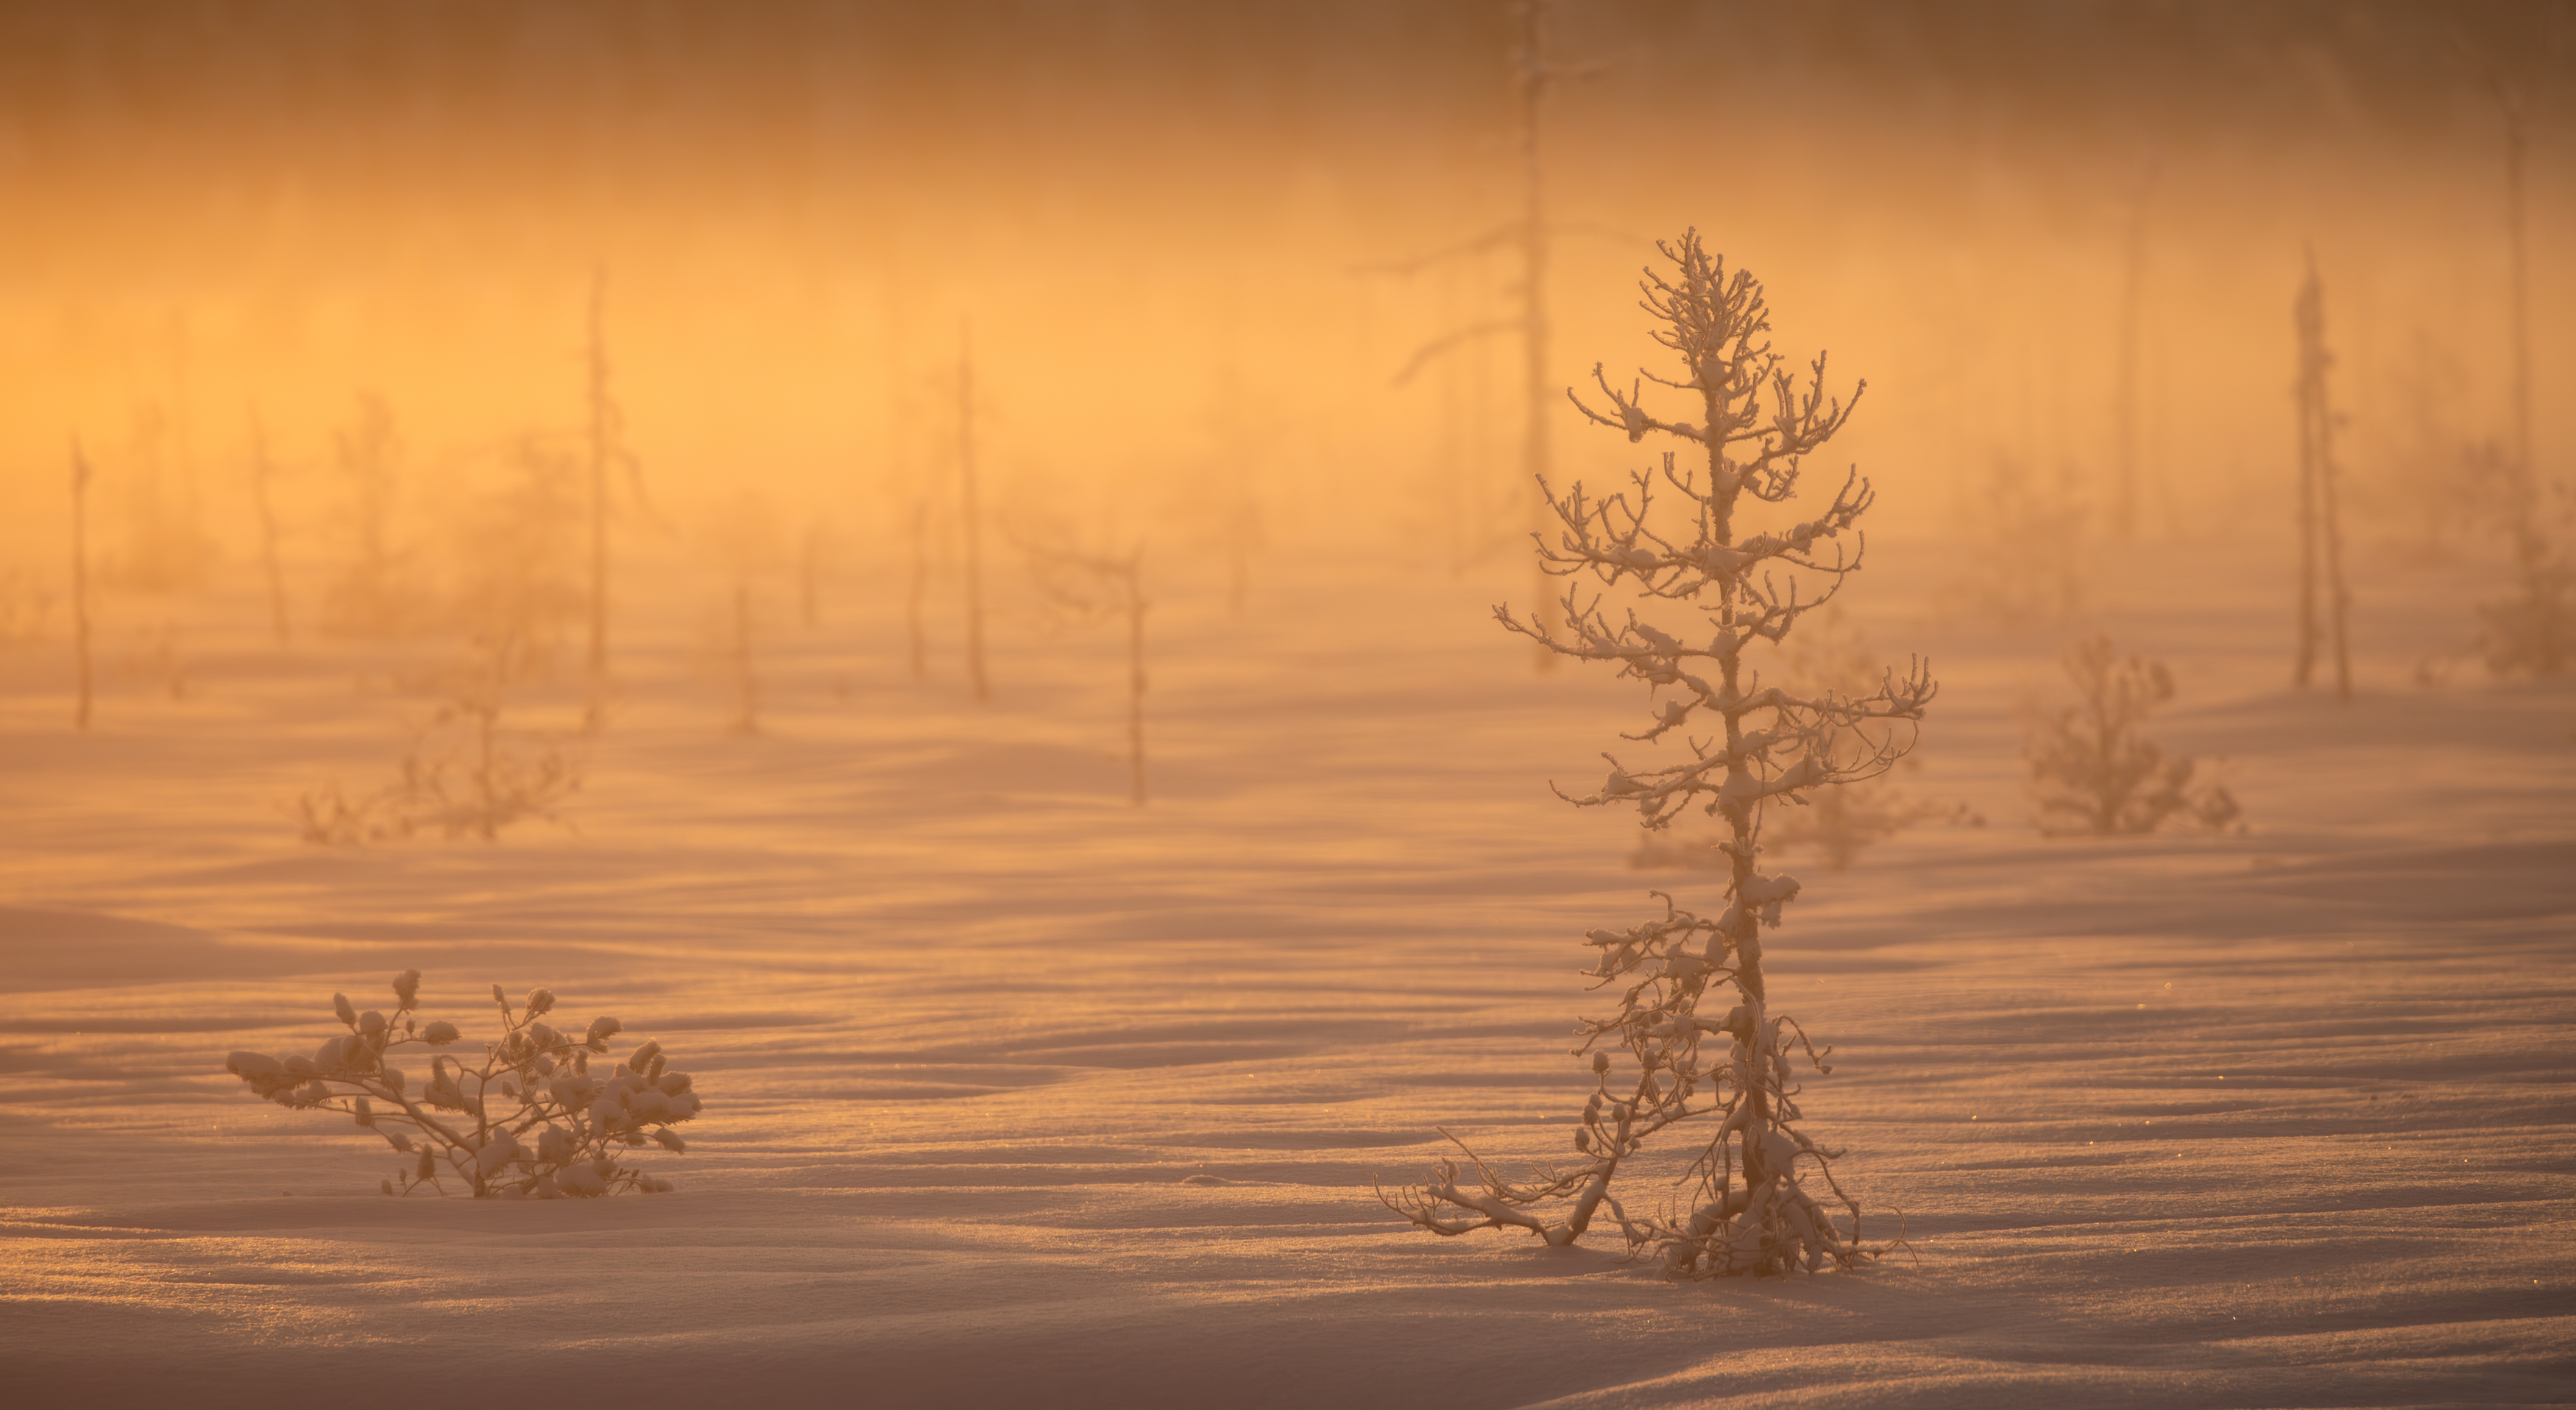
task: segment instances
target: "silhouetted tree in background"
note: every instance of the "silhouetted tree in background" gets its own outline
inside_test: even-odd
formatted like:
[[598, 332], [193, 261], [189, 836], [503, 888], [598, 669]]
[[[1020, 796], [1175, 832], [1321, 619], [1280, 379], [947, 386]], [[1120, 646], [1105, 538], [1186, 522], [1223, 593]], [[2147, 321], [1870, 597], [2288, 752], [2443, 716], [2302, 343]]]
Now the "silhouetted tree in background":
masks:
[[2146, 719], [2176, 694], [2172, 674], [2162, 663], [2118, 655], [2108, 635], [2097, 633], [2078, 642], [2064, 657], [2063, 667], [2078, 691], [2076, 703], [2046, 710], [2037, 717], [2027, 748], [2041, 812], [2040, 830], [2051, 835], [2130, 835], [2152, 833], [2173, 820], [2215, 829], [2235, 822], [2241, 811], [2225, 787], [2195, 782], [2196, 763], [2188, 758], [2171, 758], [2141, 731]]
[[[2333, 447], [2337, 416], [2333, 409], [2327, 374], [2335, 359], [2325, 343], [2323, 290], [2312, 251], [2293, 307], [2298, 346], [2298, 373], [2295, 390], [2299, 427], [2299, 525], [2301, 538], [2298, 647], [2294, 680], [2301, 689], [2309, 685], [2319, 648], [2331, 638], [2338, 697], [2348, 702], [2352, 696], [2348, 628], [2350, 597], [2342, 572], [2342, 538], [2337, 465]], [[2320, 623], [2318, 605], [2321, 582], [2326, 605], [2326, 622]]]
[[2507, 478], [2506, 530], [2513, 559], [2515, 582], [2509, 595], [2479, 605], [2484, 624], [2480, 645], [2490, 669], [2499, 674], [2559, 675], [2576, 662], [2576, 570], [2553, 541], [2542, 481], [2534, 461], [2526, 192], [2527, 106], [2525, 91], [2481, 51], [2461, 38], [2461, 48], [2476, 67], [2504, 123], [2506, 208], [2511, 274], [2512, 440]]
[[[1520, 457], [1523, 480], [1532, 485], [1544, 484], [1550, 471], [1548, 364], [1550, 329], [1547, 299], [1551, 228], [1548, 221], [1543, 114], [1548, 92], [1559, 82], [1591, 71], [1550, 63], [1546, 53], [1546, 21], [1550, 0], [1516, 0], [1507, 7], [1517, 34], [1509, 55], [1515, 146], [1521, 180], [1519, 218], [1460, 244], [1419, 258], [1378, 266], [1387, 272], [1405, 274], [1502, 246], [1520, 253], [1520, 278], [1511, 286], [1518, 309], [1512, 317], [1479, 321], [1445, 332], [1416, 350], [1394, 381], [1401, 386], [1430, 361], [1476, 340], [1499, 334], [1518, 334], [1523, 356], [1523, 423]], [[1543, 569], [1535, 573], [1534, 622], [1552, 610], [1552, 590]], [[1543, 501], [1535, 505], [1535, 532], [1543, 537], [1551, 525], [1552, 509]], [[1532, 654], [1536, 668], [1543, 672], [1554, 669], [1556, 654], [1540, 646]]]

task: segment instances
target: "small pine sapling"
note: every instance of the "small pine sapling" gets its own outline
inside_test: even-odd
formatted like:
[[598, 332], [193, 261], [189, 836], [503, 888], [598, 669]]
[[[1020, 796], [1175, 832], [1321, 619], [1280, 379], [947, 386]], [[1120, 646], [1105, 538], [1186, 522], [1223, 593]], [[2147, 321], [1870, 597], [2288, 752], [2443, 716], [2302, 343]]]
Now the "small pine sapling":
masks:
[[2118, 655], [2108, 636], [2097, 633], [2077, 643], [2064, 657], [2063, 667], [2077, 688], [2078, 701], [2043, 711], [2037, 718], [2027, 746], [2041, 813], [2041, 831], [2049, 836], [2151, 834], [2171, 821], [2221, 830], [2239, 819], [2240, 806], [2223, 785], [2195, 783], [2196, 763], [2188, 758], [2170, 758], [2140, 731], [2148, 716], [2175, 696], [2173, 677], [2163, 663]]
[[[1665, 915], [1625, 929], [1589, 932], [1600, 957], [1589, 973], [1619, 996], [1616, 1012], [1581, 1025], [1596, 1085], [1573, 1139], [1580, 1163], [1513, 1182], [1470, 1151], [1473, 1179], [1448, 1161], [1427, 1185], [1380, 1197], [1419, 1226], [1445, 1236], [1487, 1227], [1521, 1227], [1560, 1247], [1578, 1241], [1605, 1206], [1635, 1256], [1658, 1254], [1670, 1276], [1702, 1277], [1853, 1265], [1886, 1250], [1861, 1239], [1859, 1207], [1834, 1180], [1834, 1152], [1803, 1134], [1792, 1052], [1827, 1070], [1798, 1022], [1771, 1009], [1761, 962], [1763, 933], [1801, 891], [1797, 879], [1760, 870], [1762, 828], [1769, 807], [1801, 805], [1815, 788], [1880, 775], [1908, 750], [1937, 687], [1921, 662], [1859, 694], [1798, 693], [1764, 682], [1747, 657], [1756, 646], [1775, 647], [1861, 567], [1857, 524], [1874, 495], [1853, 472], [1817, 517], [1765, 532], [1738, 526], [1737, 511], [1793, 498], [1802, 460], [1843, 428], [1852, 406], [1824, 394], [1821, 355], [1803, 387], [1772, 350], [1762, 288], [1741, 270], [1729, 274], [1692, 231], [1660, 248], [1672, 272], [1648, 271], [1641, 285], [1657, 342], [1679, 356], [1680, 378], [1642, 375], [1698, 399], [1701, 420], [1662, 420], [1593, 372], [1612, 409], [1577, 408], [1637, 443], [1651, 433], [1682, 440], [1704, 464], [1632, 472], [1632, 491], [1593, 500], [1579, 483], [1562, 495], [1545, 486], [1559, 532], [1538, 542], [1540, 562], [1557, 578], [1587, 574], [1652, 602], [1697, 610], [1706, 620], [1671, 632], [1628, 609], [1618, 621], [1567, 587], [1562, 632], [1497, 607], [1501, 624], [1557, 654], [1614, 664], [1656, 695], [1640, 743], [1681, 732], [1691, 757], [1633, 771], [1616, 757], [1600, 790], [1568, 800], [1579, 806], [1634, 805], [1649, 828], [1661, 828], [1690, 807], [1724, 820], [1728, 908], [1710, 920], [1665, 900]], [[1665, 1211], [1632, 1210], [1611, 1194], [1614, 1181], [1655, 1135], [1702, 1118], [1704, 1138]], [[1836, 758], [1828, 744], [1842, 731], [1870, 741], [1856, 757]], [[1655, 513], [1659, 486], [1678, 493], [1681, 513]], [[1705, 998], [1732, 994], [1722, 1017], [1703, 1014]], [[1695, 719], [1713, 734], [1689, 737]]]
[[[502, 1027], [497, 1040], [461, 1048], [457, 1024], [417, 1017], [420, 971], [410, 970], [395, 978], [396, 1010], [359, 1012], [345, 995], [334, 995], [334, 1009], [347, 1034], [324, 1040], [310, 1056], [232, 1052], [226, 1066], [260, 1096], [291, 1109], [338, 1111], [381, 1136], [406, 1162], [379, 1186], [385, 1194], [408, 1194], [424, 1186], [446, 1195], [451, 1181], [476, 1198], [595, 1197], [623, 1191], [660, 1193], [674, 1186], [633, 1164], [629, 1154], [650, 1142], [676, 1155], [687, 1146], [669, 1127], [696, 1117], [703, 1106], [688, 1073], [672, 1071], [658, 1041], [645, 1041], [603, 1075], [591, 1069], [623, 1027], [615, 1017], [597, 1017], [579, 1037], [544, 1022], [556, 1002], [552, 991], [540, 987], [514, 1007], [498, 984], [491, 989]], [[417, 1086], [391, 1061], [408, 1048], [428, 1051], [430, 1076]]]

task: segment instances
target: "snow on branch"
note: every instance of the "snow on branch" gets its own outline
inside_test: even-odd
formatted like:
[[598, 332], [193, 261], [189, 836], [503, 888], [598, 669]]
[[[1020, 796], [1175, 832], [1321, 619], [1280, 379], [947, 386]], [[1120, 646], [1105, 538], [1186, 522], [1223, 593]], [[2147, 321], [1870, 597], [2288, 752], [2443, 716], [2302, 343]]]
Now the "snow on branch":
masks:
[[[689, 1074], [671, 1069], [658, 1041], [638, 1044], [622, 1063], [592, 1063], [624, 1029], [615, 1017], [597, 1017], [577, 1036], [545, 1021], [557, 1001], [551, 989], [537, 988], [515, 1007], [498, 984], [491, 988], [502, 1029], [496, 1041], [467, 1043], [456, 1023], [417, 1017], [421, 973], [411, 969], [393, 979], [394, 1012], [359, 1011], [345, 995], [334, 995], [334, 1012], [347, 1033], [324, 1040], [309, 1056], [232, 1052], [226, 1066], [260, 1096], [290, 1109], [334, 1111], [382, 1137], [404, 1159], [401, 1170], [379, 1184], [385, 1194], [409, 1194], [424, 1185], [443, 1195], [451, 1182], [478, 1198], [595, 1197], [623, 1190], [658, 1194], [673, 1185], [632, 1164], [627, 1152], [651, 1144], [678, 1154], [687, 1146], [669, 1127], [695, 1117], [703, 1106]], [[408, 1048], [427, 1051], [429, 1074], [417, 1084], [393, 1063]]]

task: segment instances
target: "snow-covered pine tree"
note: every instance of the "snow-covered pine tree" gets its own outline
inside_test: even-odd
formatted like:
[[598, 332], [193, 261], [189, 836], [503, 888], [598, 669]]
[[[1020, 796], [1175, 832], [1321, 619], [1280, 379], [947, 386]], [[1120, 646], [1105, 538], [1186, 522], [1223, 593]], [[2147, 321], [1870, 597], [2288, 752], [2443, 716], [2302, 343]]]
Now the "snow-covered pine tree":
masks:
[[[1632, 471], [1630, 489], [1602, 499], [1546, 486], [1558, 530], [1537, 549], [1550, 575], [1593, 578], [1646, 600], [1702, 613], [1704, 620], [1667, 630], [1628, 608], [1617, 621], [1568, 585], [1562, 634], [1497, 607], [1501, 624], [1565, 656], [1612, 663], [1650, 688], [1648, 727], [1627, 740], [1685, 739], [1688, 757], [1647, 768], [1610, 758], [1609, 778], [1577, 806], [1631, 805], [1656, 829], [1693, 807], [1725, 823], [1726, 908], [1713, 920], [1679, 908], [1625, 930], [1589, 933], [1601, 956], [1589, 973], [1619, 996], [1615, 1012], [1581, 1025], [1597, 1084], [1573, 1138], [1581, 1162], [1514, 1183], [1477, 1156], [1472, 1180], [1448, 1161], [1427, 1185], [1380, 1197], [1423, 1228], [1448, 1236], [1484, 1227], [1522, 1227], [1561, 1247], [1577, 1241], [1605, 1206], [1635, 1255], [1658, 1254], [1670, 1275], [1700, 1277], [1848, 1265], [1884, 1250], [1861, 1240], [1859, 1207], [1833, 1179], [1833, 1152], [1801, 1133], [1792, 1050], [1821, 1072], [1827, 1068], [1797, 1021], [1770, 1008], [1761, 965], [1763, 929], [1778, 926], [1800, 883], [1760, 870], [1765, 811], [1802, 804], [1813, 789], [1881, 774], [1909, 749], [1936, 686], [1922, 661], [1863, 694], [1794, 694], [1763, 680], [1750, 654], [1778, 646], [1806, 614], [1831, 601], [1862, 560], [1857, 523], [1874, 499], [1868, 482], [1851, 473], [1818, 516], [1760, 532], [1738, 523], [1738, 510], [1793, 499], [1801, 461], [1843, 428], [1852, 406], [1824, 393], [1825, 358], [1816, 357], [1803, 386], [1772, 349], [1762, 287], [1741, 269], [1730, 274], [1692, 230], [1659, 248], [1672, 270], [1648, 269], [1641, 285], [1655, 340], [1680, 358], [1680, 377], [1640, 376], [1699, 399], [1701, 420], [1661, 420], [1594, 370], [1609, 412], [1569, 395], [1589, 419], [1643, 441], [1650, 433], [1683, 441], [1696, 465]], [[1611, 1194], [1615, 1179], [1652, 1137], [1689, 1123], [1702, 1142], [1665, 1210], [1632, 1210]], [[1867, 741], [1848, 753], [1827, 749], [1837, 734]], [[1680, 497], [1680, 514], [1655, 506], [1664, 492]]]

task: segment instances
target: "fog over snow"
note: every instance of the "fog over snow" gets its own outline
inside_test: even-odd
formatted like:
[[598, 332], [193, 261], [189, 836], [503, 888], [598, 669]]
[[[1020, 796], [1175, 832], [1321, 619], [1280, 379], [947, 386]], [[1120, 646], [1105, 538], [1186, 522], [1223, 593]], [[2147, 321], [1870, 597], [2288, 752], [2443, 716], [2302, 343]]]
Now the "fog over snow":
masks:
[[[518, 1403], [1068, 1407], [2334, 1407], [2576, 1404], [2576, 263], [2576, 10], [2524, 0], [1736, 5], [1732, 0], [1389, 0], [667, 4], [94, 0], [0, 10], [0, 1409]], [[1574, 621], [1536, 604], [1538, 527], [1579, 593]], [[1654, 511], [1579, 512], [1675, 465]], [[1496, 609], [1595, 657], [1544, 658]]]

